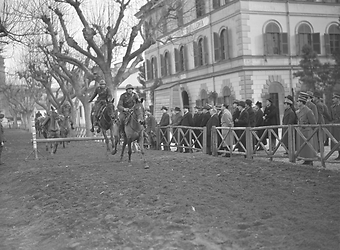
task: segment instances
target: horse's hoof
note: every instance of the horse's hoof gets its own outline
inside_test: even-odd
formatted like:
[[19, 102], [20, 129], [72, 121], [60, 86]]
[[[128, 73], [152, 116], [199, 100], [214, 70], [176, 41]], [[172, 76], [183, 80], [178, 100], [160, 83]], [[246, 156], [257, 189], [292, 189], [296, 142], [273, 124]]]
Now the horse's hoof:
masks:
[[150, 168], [149, 165], [145, 165], [144, 168], [145, 169], [149, 169]]

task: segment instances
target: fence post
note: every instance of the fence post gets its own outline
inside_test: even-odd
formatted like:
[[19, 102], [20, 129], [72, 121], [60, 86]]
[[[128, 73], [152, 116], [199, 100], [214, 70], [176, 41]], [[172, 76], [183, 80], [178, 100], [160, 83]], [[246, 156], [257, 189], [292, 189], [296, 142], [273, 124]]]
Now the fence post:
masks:
[[217, 156], [218, 155], [217, 150], [217, 131], [216, 126], [213, 126], [211, 130], [211, 151], [213, 156]]
[[319, 139], [318, 142], [319, 143], [320, 155], [321, 165], [324, 167], [326, 167], [325, 163], [324, 154], [324, 133], [322, 125], [320, 124], [318, 127], [318, 134], [317, 134]]
[[156, 128], [156, 149], [159, 150], [161, 149], [160, 140], [160, 128], [158, 125]]
[[295, 162], [295, 155], [294, 134], [294, 127], [292, 125], [288, 125], [288, 132], [287, 136], [288, 142], [288, 151], [289, 161], [291, 162]]
[[38, 160], [38, 151], [37, 146], [36, 135], [35, 120], [33, 115], [31, 120], [32, 126], [32, 130], [33, 144], [33, 148], [35, 156], [35, 159]]
[[169, 151], [171, 151], [171, 148], [170, 148], [172, 137], [171, 139], [171, 134], [173, 135], [172, 131], [171, 126], [167, 126], [166, 128], [166, 132], [167, 136], [166, 143], [168, 147]]
[[203, 146], [202, 151], [202, 152], [206, 154], [207, 152], [207, 128], [205, 127], [203, 127], [203, 135], [202, 133], [203, 138], [202, 143], [203, 141], [202, 148]]
[[246, 131], [245, 129], [246, 135], [245, 133], [246, 139], [246, 158], [250, 159], [251, 157], [252, 159], [253, 149], [252, 136], [251, 129], [250, 127], [246, 127]]

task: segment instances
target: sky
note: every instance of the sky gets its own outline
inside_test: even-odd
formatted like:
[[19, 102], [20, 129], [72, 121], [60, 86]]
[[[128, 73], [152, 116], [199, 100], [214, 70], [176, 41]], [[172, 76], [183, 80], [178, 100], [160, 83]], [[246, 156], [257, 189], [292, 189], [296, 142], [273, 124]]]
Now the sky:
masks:
[[[82, 9], [85, 14], [89, 16], [95, 20], [95, 16], [100, 16], [112, 21], [117, 12], [112, 5], [107, 5], [104, 0], [84, 0]], [[15, 44], [10, 44], [5, 47], [5, 50], [3, 54], [5, 58], [5, 62], [6, 72], [9, 74], [13, 74], [21, 67], [22, 63], [22, 56], [28, 48], [21, 45]], [[73, 34], [77, 34], [76, 37], [82, 37], [82, 31], [81, 33], [82, 26], [76, 14], [67, 16], [69, 23], [68, 27]], [[133, 0], [138, 3], [133, 4], [131, 9], [125, 14], [130, 19], [134, 18], [134, 14], [138, 11], [140, 6], [146, 2], [143, 0]], [[83, 39], [79, 39], [80, 42]], [[0, 2], [4, 0], [0, 0]], [[139, 44], [141, 40], [138, 42]], [[72, 24], [72, 26], [69, 25]]]

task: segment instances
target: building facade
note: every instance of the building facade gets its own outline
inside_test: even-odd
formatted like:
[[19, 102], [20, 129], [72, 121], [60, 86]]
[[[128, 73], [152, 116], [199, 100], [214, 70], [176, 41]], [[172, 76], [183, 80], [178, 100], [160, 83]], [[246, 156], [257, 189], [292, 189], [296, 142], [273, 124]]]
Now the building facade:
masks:
[[[160, 107], [165, 106], [172, 108], [177, 107], [211, 104], [232, 104], [233, 100], [241, 100], [250, 99], [254, 102], [259, 101], [263, 102], [270, 97], [279, 108], [281, 117], [283, 113], [283, 105], [284, 95], [293, 94], [301, 88], [298, 79], [294, 79], [293, 74], [298, 68], [301, 57], [301, 49], [307, 43], [316, 51], [321, 62], [332, 61], [331, 52], [340, 48], [340, 32], [338, 28], [338, 16], [340, 12], [340, 2], [336, 0], [303, 0], [289, 0], [285, 1], [275, 0], [177, 0], [176, 20], [163, 24], [162, 30], [157, 34], [157, 42], [145, 52], [147, 83], [147, 87], [151, 89], [155, 84], [162, 83], [155, 89], [153, 102], [155, 115], [158, 121], [161, 115]], [[153, 12], [145, 23], [146, 27], [152, 23], [159, 12], [167, 8], [167, 4], [163, 4], [161, 8], [156, 8], [162, 1], [158, 1]]]

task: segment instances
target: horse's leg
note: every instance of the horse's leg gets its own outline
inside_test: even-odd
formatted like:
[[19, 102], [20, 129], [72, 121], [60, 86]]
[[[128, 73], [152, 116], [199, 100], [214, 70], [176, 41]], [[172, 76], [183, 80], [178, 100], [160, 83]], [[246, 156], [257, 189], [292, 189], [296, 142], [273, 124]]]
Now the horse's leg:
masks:
[[115, 147], [115, 143], [113, 131], [113, 129], [111, 126], [110, 131], [110, 136], [112, 148], [111, 154], [114, 155], [116, 152]]
[[125, 149], [127, 142], [127, 138], [125, 134], [124, 139], [124, 140], [121, 152], [120, 161], [124, 160], [123, 159], [123, 157]]
[[140, 151], [142, 155], [142, 157], [144, 164], [144, 168], [147, 169], [149, 168], [149, 166], [146, 161], [144, 150], [144, 139], [143, 132], [142, 130], [141, 135], [139, 139], [139, 143]]
[[131, 163], [131, 159], [132, 149], [132, 141], [130, 137], [128, 140], [128, 162]]
[[107, 153], [108, 152], [110, 151], [109, 140], [106, 134], [106, 130], [102, 129], [102, 134], [103, 134], [107, 149]]

